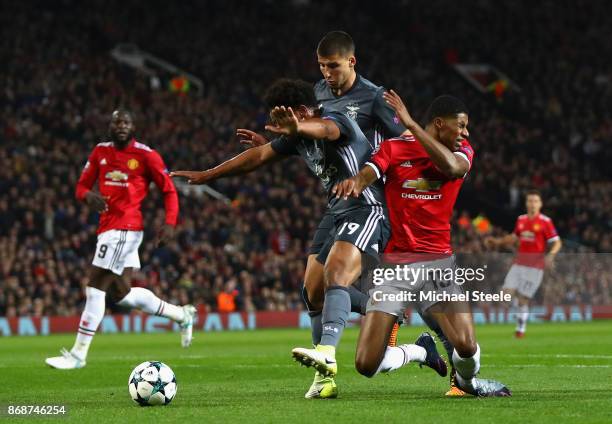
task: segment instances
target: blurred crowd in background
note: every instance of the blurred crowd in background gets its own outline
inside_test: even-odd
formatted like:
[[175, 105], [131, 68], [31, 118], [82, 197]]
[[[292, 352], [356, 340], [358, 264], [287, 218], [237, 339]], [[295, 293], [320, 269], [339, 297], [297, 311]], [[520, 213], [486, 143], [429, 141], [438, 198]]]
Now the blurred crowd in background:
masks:
[[[422, 114], [433, 97], [447, 92], [463, 99], [470, 109], [470, 140], [476, 151], [475, 162], [462, 191], [454, 221], [454, 246], [461, 253], [483, 253], [485, 235], [511, 231], [517, 214], [523, 213], [523, 193], [532, 187], [542, 190], [545, 214], [551, 217], [565, 243], [564, 252], [612, 252], [612, 148], [612, 64], [604, 53], [612, 31], [607, 22], [609, 3], [599, 0], [573, 6], [570, 1], [448, 3], [441, 0], [360, 3], [340, 12], [335, 1], [245, 2], [231, 1], [143, 3], [134, 0], [81, 2], [66, 0], [55, 2], [4, 2], [0, 7], [0, 78], [3, 82], [0, 101], [0, 316], [39, 315], [77, 315], [82, 308], [88, 268], [94, 251], [97, 215], [74, 199], [75, 184], [92, 148], [105, 138], [111, 111], [121, 105], [135, 112], [138, 140], [158, 150], [170, 169], [205, 169], [243, 150], [235, 134], [236, 127], [262, 130], [268, 116], [260, 100], [267, 86], [278, 77], [298, 77], [314, 82], [320, 78], [315, 55], [316, 42], [330, 29], [344, 29], [353, 35], [357, 46], [357, 70], [369, 79], [399, 92], [415, 116]], [[227, 203], [204, 195], [182, 192], [179, 230], [175, 242], [158, 248], [153, 243], [154, 232], [163, 222], [163, 202], [154, 188], [145, 202], [145, 240], [140, 250], [142, 269], [134, 275], [134, 285], [149, 287], [169, 302], [198, 304], [202, 310], [290, 310], [303, 308], [300, 293], [308, 244], [327, 201], [319, 183], [296, 157], [250, 174], [218, 181], [211, 185], [230, 199]], [[612, 270], [587, 264], [570, 272], [551, 271], [536, 301], [549, 304], [611, 303]], [[131, 42], [203, 79], [204, 94], [172, 92], [166, 84], [116, 62], [108, 53], [116, 44]], [[482, 95], [452, 69], [454, 63], [489, 63], [506, 73], [521, 90]]]

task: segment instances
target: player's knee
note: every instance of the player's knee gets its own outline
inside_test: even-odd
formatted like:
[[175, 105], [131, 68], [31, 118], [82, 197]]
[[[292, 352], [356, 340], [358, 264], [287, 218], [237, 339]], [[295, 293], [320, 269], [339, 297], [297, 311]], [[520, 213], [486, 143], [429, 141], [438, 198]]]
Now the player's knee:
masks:
[[358, 372], [362, 375], [369, 378], [373, 377], [375, 375], [379, 365], [369, 358], [367, 354], [361, 354], [358, 352], [355, 359], [355, 367]]
[[324, 276], [325, 286], [328, 287], [332, 285], [343, 285], [347, 286], [351, 283], [349, 274], [347, 268], [348, 265], [346, 261], [341, 258], [333, 257], [335, 258], [330, 257], [325, 265], [324, 272]]
[[111, 286], [107, 292], [107, 295], [110, 299], [111, 300], [116, 303], [120, 301], [125, 298], [128, 294], [130, 290], [130, 288], [122, 285], [114, 285], [116, 286]]

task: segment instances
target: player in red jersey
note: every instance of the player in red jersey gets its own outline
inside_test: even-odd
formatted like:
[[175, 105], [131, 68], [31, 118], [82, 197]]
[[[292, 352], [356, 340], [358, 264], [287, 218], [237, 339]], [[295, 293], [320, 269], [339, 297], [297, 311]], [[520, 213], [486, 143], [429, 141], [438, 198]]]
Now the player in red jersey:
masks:
[[[412, 118], [398, 95], [393, 91], [384, 94], [385, 99], [395, 110], [412, 135], [383, 141], [379, 150], [357, 175], [342, 182], [334, 188], [338, 197], [356, 196], [375, 181], [385, 176], [385, 194], [393, 233], [384, 253], [397, 257], [413, 269], [424, 269], [424, 277], [429, 270], [454, 269], [454, 259], [450, 243], [450, 220], [455, 202], [464, 178], [470, 170], [474, 153], [468, 141], [468, 116], [466, 107], [461, 101], [451, 96], [437, 97], [428, 109], [426, 129], [421, 128]], [[411, 282], [394, 277], [388, 284], [379, 282], [370, 292], [367, 313], [361, 328], [356, 355], [356, 368], [362, 374], [369, 377], [399, 368], [411, 361], [422, 361], [424, 353], [408, 345], [386, 347], [386, 339], [394, 322], [412, 303], [410, 299], [401, 295], [415, 289], [420, 292], [440, 290], [450, 295], [463, 293], [458, 284], [436, 287], [440, 284], [422, 277]], [[418, 309], [432, 313], [455, 348], [452, 357], [453, 366], [457, 372], [457, 386], [463, 390], [477, 396], [510, 396], [510, 390], [499, 382], [476, 378], [480, 365], [480, 348], [476, 341], [469, 304], [462, 302], [439, 302], [435, 300], [419, 300]]]
[[[133, 268], [140, 268], [138, 249], [143, 237], [143, 224], [141, 204], [147, 194], [150, 183], [154, 182], [163, 193], [167, 221], [158, 234], [157, 244], [164, 243], [173, 238], [179, 210], [177, 192], [160, 155], [134, 138], [134, 126], [131, 114], [123, 110], [113, 111], [109, 129], [110, 141], [98, 144], [89, 157], [76, 188], [76, 198], [100, 213], [96, 251], [89, 273], [89, 283], [86, 289], [86, 305], [81, 317], [75, 343], [70, 352], [62, 348], [62, 355], [45, 359], [48, 366], [59, 369], [72, 369], [85, 367], [87, 354], [92, 340], [105, 312], [105, 299], [107, 292], [119, 305], [139, 309], [147, 313], [164, 316], [180, 324], [182, 344], [185, 348], [191, 344], [195, 308], [189, 304], [181, 307], [166, 303], [149, 290], [140, 287], [132, 288], [130, 282]], [[92, 187], [97, 179], [100, 193], [93, 192]]]
[[485, 245], [490, 248], [513, 246], [518, 245], [517, 255], [505, 279], [503, 289], [512, 294], [514, 299], [517, 299], [519, 310], [515, 335], [518, 339], [524, 337], [528, 320], [529, 304], [541, 284], [545, 267], [553, 268], [555, 257], [563, 245], [551, 219], [545, 215], [540, 213], [542, 206], [541, 194], [536, 190], [527, 191], [526, 200], [527, 214], [521, 215], [517, 219], [513, 233], [497, 238], [485, 238]]

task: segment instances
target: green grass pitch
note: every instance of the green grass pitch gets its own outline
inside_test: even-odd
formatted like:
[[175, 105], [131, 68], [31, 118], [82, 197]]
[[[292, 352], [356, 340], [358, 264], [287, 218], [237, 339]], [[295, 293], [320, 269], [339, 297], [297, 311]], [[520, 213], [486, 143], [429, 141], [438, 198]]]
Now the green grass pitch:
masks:
[[[9, 337], [0, 339], [0, 404], [66, 404], [70, 410], [65, 418], [27, 420], [0, 417], [0, 421], [28, 422], [123, 423], [187, 422], [296, 423], [368, 422], [437, 423], [612, 423], [612, 321], [589, 323], [531, 324], [524, 340], [513, 339], [513, 327], [506, 325], [477, 326], [477, 334], [482, 350], [481, 376], [502, 380], [513, 390], [513, 398], [483, 399], [468, 398], [450, 399], [443, 397], [449, 380], [438, 377], [432, 370], [412, 364], [391, 374], [368, 379], [357, 374], [353, 367], [354, 351], [358, 329], [352, 328], [346, 331], [338, 356], [340, 366], [337, 381], [341, 396], [335, 400], [304, 400], [303, 395], [311, 383], [313, 371], [299, 366], [290, 359], [290, 348], [309, 345], [309, 332], [304, 330], [262, 330], [247, 332], [198, 333], [192, 347], [185, 350], [179, 347], [179, 334], [100, 335], [94, 340], [86, 369], [60, 372], [49, 368], [43, 362], [45, 357], [57, 354], [61, 346], [72, 346], [74, 335], [59, 335], [43, 337]], [[133, 403], [128, 394], [127, 379], [133, 367], [145, 360], [162, 360], [174, 369], [178, 382], [178, 394], [170, 406], [142, 408]], [[412, 342], [422, 329], [404, 326], [399, 333], [400, 342]]]

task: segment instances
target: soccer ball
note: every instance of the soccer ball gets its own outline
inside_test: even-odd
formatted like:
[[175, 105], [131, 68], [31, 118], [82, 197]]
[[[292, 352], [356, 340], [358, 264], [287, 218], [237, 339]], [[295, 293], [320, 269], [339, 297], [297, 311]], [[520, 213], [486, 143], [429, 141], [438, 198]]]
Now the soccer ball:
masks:
[[141, 406], [158, 405], [166, 405], [170, 403], [175, 396], [177, 391], [177, 385], [175, 375], [171, 368], [159, 361], [145, 361], [137, 366], [132, 372], [129, 378], [128, 383], [129, 392], [132, 399]]

